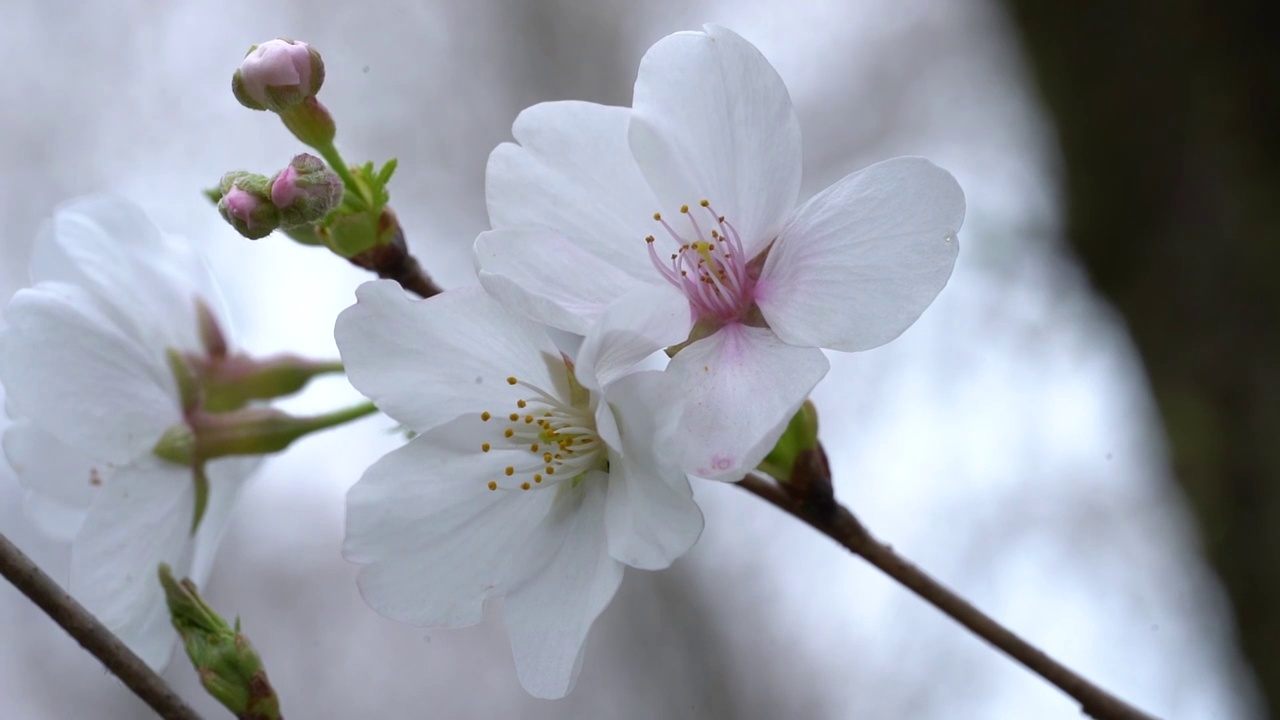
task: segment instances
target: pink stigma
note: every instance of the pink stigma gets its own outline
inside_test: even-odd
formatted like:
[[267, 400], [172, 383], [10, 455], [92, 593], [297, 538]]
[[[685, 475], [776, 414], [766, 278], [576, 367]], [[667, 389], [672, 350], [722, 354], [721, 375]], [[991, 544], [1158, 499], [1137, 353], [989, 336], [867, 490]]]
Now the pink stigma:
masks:
[[686, 295], [697, 318], [729, 322], [740, 319], [752, 305], [755, 280], [748, 274], [748, 261], [737, 231], [704, 200], [700, 204], [710, 215], [712, 227], [709, 236], [705, 236], [702, 229], [686, 205], [680, 211], [688, 218], [692, 231], [692, 239], [686, 239], [658, 214], [653, 215], [678, 246], [667, 262], [659, 258], [654, 236], [646, 237], [651, 262], [663, 277]]

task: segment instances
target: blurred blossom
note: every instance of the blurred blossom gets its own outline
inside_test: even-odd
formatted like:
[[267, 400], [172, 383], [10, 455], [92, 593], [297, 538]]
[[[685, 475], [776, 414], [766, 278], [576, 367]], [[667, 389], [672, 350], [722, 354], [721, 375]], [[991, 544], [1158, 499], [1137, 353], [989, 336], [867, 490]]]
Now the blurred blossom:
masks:
[[[89, 197], [65, 204], [41, 232], [30, 268], [34, 287], [17, 292], [4, 314], [9, 326], [0, 332], [0, 379], [8, 391], [7, 404], [14, 421], [4, 434], [4, 453], [27, 489], [26, 510], [30, 519], [55, 536], [73, 540], [69, 591], [152, 667], [167, 665], [174, 639], [155, 570], [162, 562], [203, 583], [235, 499], [253, 464], [239, 458], [210, 462], [199, 479], [191, 466], [161, 460], [152, 451], [171, 428], [184, 426], [187, 401], [171, 366], [171, 352], [204, 356], [204, 338], [220, 296], [201, 258], [185, 240], [161, 233], [137, 207], [115, 197]], [[198, 482], [205, 482], [207, 497], [198, 490]]]

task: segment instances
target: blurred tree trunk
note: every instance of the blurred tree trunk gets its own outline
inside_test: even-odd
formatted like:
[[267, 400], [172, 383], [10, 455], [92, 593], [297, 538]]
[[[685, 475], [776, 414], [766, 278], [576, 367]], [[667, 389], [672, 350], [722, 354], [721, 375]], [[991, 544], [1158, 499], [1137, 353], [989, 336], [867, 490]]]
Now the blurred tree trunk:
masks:
[[1006, 0], [1061, 140], [1069, 239], [1098, 289], [1124, 317], [1144, 361], [1170, 440], [1177, 478], [1199, 522], [1208, 558], [1223, 582], [1233, 606], [1239, 641], [1272, 711], [1280, 710], [1280, 333], [1280, 42], [1264, 3], [1201, 0]]

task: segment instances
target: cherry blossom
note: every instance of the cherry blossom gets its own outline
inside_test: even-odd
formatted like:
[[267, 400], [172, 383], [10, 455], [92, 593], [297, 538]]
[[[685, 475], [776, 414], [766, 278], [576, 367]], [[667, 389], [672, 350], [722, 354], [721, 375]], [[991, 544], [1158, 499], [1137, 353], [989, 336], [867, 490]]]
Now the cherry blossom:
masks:
[[0, 335], [0, 380], [6, 389], [6, 411], [13, 420], [2, 438], [5, 455], [27, 490], [24, 509], [30, 519], [55, 537], [72, 540], [69, 591], [152, 667], [167, 665], [174, 639], [156, 572], [162, 561], [198, 583], [204, 582], [239, 489], [255, 462], [235, 457], [210, 462], [203, 469], [208, 494], [200, 492], [193, 467], [162, 460], [152, 452], [164, 434], [184, 420], [184, 402], [170, 363], [173, 352], [193, 357], [206, 353], [205, 342], [216, 321], [220, 297], [201, 259], [183, 239], [161, 233], [137, 207], [115, 197], [88, 197], [63, 205], [43, 230], [35, 247], [31, 268], [33, 287], [19, 291], [9, 303]]
[[801, 149], [800, 125], [783, 80], [755, 47], [729, 30], [708, 25], [703, 32], [680, 32], [658, 41], [641, 60], [631, 109], [580, 102], [543, 103], [521, 112], [513, 127], [515, 142], [501, 145], [491, 155], [485, 184], [492, 230], [478, 237], [474, 254], [482, 285], [500, 301], [560, 330], [586, 336], [579, 358], [598, 375], [583, 382], [608, 382], [660, 347], [677, 351], [667, 368], [681, 386], [687, 448], [685, 468], [696, 475], [733, 481], [760, 462], [829, 365], [821, 349], [865, 351], [895, 339], [915, 321], [944, 287], [954, 266], [965, 205], [963, 193], [951, 174], [918, 157], [893, 158], [854, 172], [800, 205]]
[[348, 493], [345, 557], [362, 565], [358, 585], [368, 605], [387, 617], [421, 626], [456, 627], [478, 623], [486, 598], [505, 596], [503, 610], [521, 683], [534, 696], [554, 699], [569, 692], [581, 667], [583, 643], [592, 624], [614, 596], [626, 567], [663, 569], [695, 543], [704, 523], [680, 465], [679, 406], [669, 375], [655, 371], [631, 373], [595, 390], [578, 382], [575, 375], [592, 369], [569, 364], [541, 327], [501, 306], [478, 287], [451, 290], [427, 300], [413, 300], [393, 281], [374, 281], [359, 287], [356, 304], [339, 315], [335, 333], [351, 383], [389, 415], [420, 435], [375, 463]]

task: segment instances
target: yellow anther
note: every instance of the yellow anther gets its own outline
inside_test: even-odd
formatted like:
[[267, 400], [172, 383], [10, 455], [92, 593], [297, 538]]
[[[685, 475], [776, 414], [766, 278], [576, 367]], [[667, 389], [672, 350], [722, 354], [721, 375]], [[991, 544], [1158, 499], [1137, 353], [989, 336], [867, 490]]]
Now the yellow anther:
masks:
[[512, 376], [511, 376], [507, 378], [507, 383], [510, 385], [516, 385], [518, 381], [516, 377]]
[[504, 469], [505, 476], [506, 475], [511, 477], [514, 473], [514, 467], [510, 466], [509, 466]]
[[651, 235], [650, 236], [646, 236], [645, 241], [648, 243], [654, 243], [655, 241], [655, 237]]
[[537, 483], [541, 483], [543, 479], [541, 474], [535, 474], [534, 477], [534, 482]]
[[532, 423], [534, 419], [532, 415], [526, 415], [524, 419], [525, 424], [532, 424]]
[[504, 435], [506, 438], [510, 438], [513, 436], [514, 432], [513, 428], [509, 428], [504, 431]]
[[686, 214], [689, 212], [689, 207], [687, 204], [681, 206], [680, 211], [681, 213]]
[[488, 484], [488, 488], [492, 491], [496, 490], [498, 486], [496, 482], [491, 480]]
[[482, 444], [481, 448], [483, 452], [489, 452], [491, 448], [490, 444], [486, 442]]
[[550, 475], [554, 474], [555, 470], [555, 468], [551, 466], [547, 466], [544, 471], [549, 475]]
[[531, 487], [530, 483], [526, 482], [525, 482], [520, 485], [521, 489], [526, 491], [530, 489]]
[[482, 421], [486, 421], [487, 422], [492, 417], [490, 413], [487, 411], [481, 413], [481, 417]]
[[660, 213], [655, 212], [653, 215], [653, 219], [656, 221], [661, 221], [662, 218]]
[[527, 406], [527, 402], [525, 400], [521, 399], [517, 401], [517, 406], [520, 408], [524, 408]]
[[531, 452], [538, 452], [539, 448], [539, 444], [537, 443], [533, 443], [530, 447]]
[[543, 454], [543, 456], [544, 462], [549, 463], [552, 461], [552, 457], [553, 457], [551, 453], [548, 452]]
[[509, 416], [509, 421], [514, 422], [518, 421], [520, 417], [518, 413], [511, 413]]
[[700, 206], [705, 208], [710, 206], [709, 205], [709, 201], [705, 199], [704, 199], [700, 201]]

